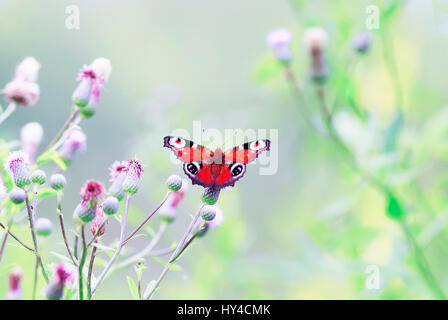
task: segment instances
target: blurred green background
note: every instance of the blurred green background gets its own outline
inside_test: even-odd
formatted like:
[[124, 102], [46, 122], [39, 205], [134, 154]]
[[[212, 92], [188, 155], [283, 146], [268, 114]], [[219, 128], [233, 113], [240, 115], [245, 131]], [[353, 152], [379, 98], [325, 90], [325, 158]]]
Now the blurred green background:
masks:
[[[325, 54], [332, 74], [325, 88], [338, 107], [335, 124], [344, 140], [354, 151], [361, 166], [391, 187], [405, 204], [406, 218], [430, 265], [440, 287], [447, 289], [448, 217], [446, 194], [448, 149], [444, 145], [448, 136], [448, 118], [446, 82], [446, 59], [448, 30], [444, 29], [448, 14], [437, 1], [282, 1], [276, 0], [216, 1], [204, 0], [128, 1], [110, 0], [62, 1], [2, 0], [0, 4], [1, 22], [0, 85], [6, 84], [13, 76], [15, 65], [27, 56], [34, 56], [42, 65], [39, 77], [41, 96], [37, 106], [19, 109], [0, 127], [0, 138], [7, 140], [20, 139], [20, 128], [29, 121], [39, 121], [44, 127], [43, 147], [48, 144], [69, 115], [76, 76], [82, 66], [101, 56], [111, 59], [113, 71], [102, 95], [97, 115], [80, 124], [88, 137], [88, 149], [73, 162], [66, 174], [68, 182], [62, 204], [67, 224], [73, 228], [72, 213], [79, 200], [79, 190], [87, 179], [98, 179], [108, 184], [108, 168], [114, 160], [124, 160], [136, 155], [146, 164], [141, 189], [133, 202], [137, 207], [130, 212], [129, 225], [134, 226], [164, 197], [166, 176], [175, 173], [183, 176], [181, 165], [171, 164], [169, 150], [162, 148], [162, 138], [176, 128], [192, 129], [192, 121], [200, 120], [204, 128], [278, 129], [278, 170], [275, 175], [260, 176], [257, 166], [249, 166], [245, 178], [222, 192], [218, 204], [224, 211], [225, 223], [195, 243], [179, 262], [183, 269], [168, 274], [155, 298], [162, 299], [426, 299], [434, 297], [418, 270], [417, 261], [399, 223], [387, 216], [385, 197], [346, 166], [342, 154], [324, 134], [309, 127], [300, 116], [301, 107], [279, 68], [272, 64], [265, 42], [266, 33], [283, 26], [293, 31], [295, 57], [292, 68], [305, 84], [306, 96], [314, 102], [312, 86], [307, 79], [308, 58], [301, 39], [308, 26], [321, 26], [328, 32], [329, 40]], [[9, 241], [0, 269], [0, 297], [7, 291], [7, 274], [12, 266], [20, 265], [24, 272], [23, 287], [25, 298], [30, 298], [34, 257]], [[191, 185], [174, 221], [158, 246], [163, 248], [179, 240], [200, 202], [201, 187]], [[361, 58], [352, 52], [350, 38], [365, 28], [366, 6], [376, 4], [381, 12], [380, 29], [372, 31], [372, 51]], [[52, 219], [55, 223], [53, 235], [41, 242], [46, 263], [60, 261], [51, 251], [65, 253], [56, 219], [55, 198], [43, 201], [38, 214]], [[125, 275], [135, 278], [134, 270], [129, 269], [106, 280], [95, 295], [95, 299], [131, 299]], [[66, 7], [73, 4], [80, 7], [80, 30], [69, 30], [65, 27]], [[365, 283], [369, 264], [377, 266], [380, 272], [380, 289], [367, 289]], [[398, 78], [405, 122], [392, 134], [398, 101], [394, 77]], [[162, 266], [148, 258], [144, 283], [159, 276]], [[109, 226], [102, 242], [111, 243], [119, 234], [119, 224], [114, 220]], [[128, 253], [143, 247], [150, 240], [139, 236], [130, 247]], [[16, 232], [30, 243], [29, 231], [25, 228]], [[155, 230], [160, 221], [156, 217], [148, 223]], [[355, 109], [364, 112], [365, 117], [356, 117]], [[393, 142], [394, 148], [386, 150], [383, 146]], [[316, 107], [313, 111], [313, 122], [319, 113]]]

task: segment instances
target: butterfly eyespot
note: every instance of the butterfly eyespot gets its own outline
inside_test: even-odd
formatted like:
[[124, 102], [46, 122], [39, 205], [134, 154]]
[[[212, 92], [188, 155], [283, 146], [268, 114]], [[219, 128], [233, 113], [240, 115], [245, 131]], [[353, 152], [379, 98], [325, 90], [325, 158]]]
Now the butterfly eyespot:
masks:
[[193, 175], [197, 175], [200, 169], [200, 167], [198, 163], [195, 162], [185, 163], [185, 168], [187, 172]]
[[252, 142], [250, 146], [250, 149], [255, 150], [259, 150], [265, 148], [266, 144], [264, 140], [258, 140], [253, 142]]
[[230, 169], [231, 173], [231, 174], [233, 177], [238, 176], [244, 173], [245, 169], [244, 165], [239, 163], [235, 163], [237, 164], [233, 164]]
[[185, 140], [179, 137], [173, 137], [169, 139], [169, 144], [175, 147], [184, 147], [186, 143]]

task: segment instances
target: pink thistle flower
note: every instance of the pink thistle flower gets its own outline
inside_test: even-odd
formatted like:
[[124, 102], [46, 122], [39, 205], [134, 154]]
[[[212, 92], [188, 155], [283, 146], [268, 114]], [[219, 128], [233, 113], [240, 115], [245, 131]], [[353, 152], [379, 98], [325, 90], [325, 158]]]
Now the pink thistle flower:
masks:
[[98, 205], [97, 208], [95, 217], [92, 222], [90, 230], [91, 230], [93, 236], [95, 236], [98, 231], [98, 236], [102, 236], [105, 233], [106, 229], [107, 222], [105, 214], [104, 214], [102, 205]]
[[174, 221], [175, 218], [177, 213], [177, 208], [182, 200], [184, 199], [185, 193], [187, 189], [187, 185], [188, 185], [186, 181], [183, 181], [182, 186], [178, 191], [174, 191], [170, 192], [166, 201], [159, 210], [159, 214], [162, 220], [169, 223]]
[[70, 134], [61, 146], [58, 151], [63, 158], [67, 160], [72, 160], [79, 152], [83, 152], [86, 150], [87, 146], [86, 142], [87, 138], [85, 134], [80, 130], [75, 129]]
[[69, 284], [75, 282], [75, 268], [63, 263], [58, 265], [55, 267], [53, 279], [49, 283], [43, 290], [43, 295], [47, 297], [47, 299], [52, 300], [59, 300], [63, 298], [64, 288]]
[[124, 191], [128, 194], [131, 195], [135, 194], [138, 191], [139, 187], [139, 183], [142, 175], [144, 171], [143, 166], [139, 159], [135, 158], [129, 160], [125, 169], [123, 169], [127, 172], [122, 185]]
[[23, 298], [22, 291], [20, 286], [20, 282], [22, 277], [22, 272], [20, 268], [21, 267], [17, 267], [12, 270], [12, 271], [9, 276], [9, 289], [6, 295], [6, 300], [20, 300]]
[[20, 105], [26, 106], [30, 106], [35, 105], [39, 97], [40, 93], [39, 85], [36, 83], [38, 76], [38, 72], [40, 68], [40, 65], [37, 60], [31, 57], [28, 57], [22, 61], [16, 69], [15, 75], [12, 81], [8, 83], [2, 91], [2, 93], [6, 95], [10, 101]]
[[122, 177], [125, 174], [127, 166], [127, 162], [123, 161], [122, 162], [116, 161], [115, 161], [111, 166], [109, 169], [110, 173], [110, 181], [113, 182], [117, 180], [121, 174]]
[[23, 188], [31, 183], [31, 177], [30, 173], [28, 169], [29, 162], [29, 158], [27, 154], [22, 151], [16, 151], [9, 154], [5, 161], [4, 165], [6, 170], [12, 177], [17, 187]]
[[104, 190], [102, 183], [94, 180], [89, 180], [81, 190], [80, 197], [81, 195], [82, 200], [75, 210], [75, 218], [79, 218], [82, 222], [86, 223], [91, 221], [95, 218], [100, 202], [103, 198]]
[[101, 182], [100, 182], [93, 180], [89, 180], [82, 189], [80, 194], [83, 201], [98, 201], [98, 199], [101, 199], [104, 193], [104, 188]]

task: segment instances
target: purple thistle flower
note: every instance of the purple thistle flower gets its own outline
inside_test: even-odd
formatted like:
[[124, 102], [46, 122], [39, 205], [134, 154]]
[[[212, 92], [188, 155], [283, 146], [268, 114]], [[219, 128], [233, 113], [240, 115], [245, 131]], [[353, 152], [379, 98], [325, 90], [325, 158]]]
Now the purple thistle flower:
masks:
[[11, 153], [10, 153], [6, 160], [4, 165], [6, 170], [12, 177], [17, 187], [23, 188], [31, 183], [31, 176], [28, 168], [29, 162], [29, 158], [27, 154], [22, 151], [16, 151]]
[[52, 300], [59, 300], [63, 298], [64, 289], [67, 284], [74, 281], [75, 274], [75, 270], [70, 266], [63, 263], [56, 266], [53, 279], [49, 283], [43, 290], [43, 295], [47, 297], [47, 299]]
[[17, 267], [12, 270], [12, 271], [9, 276], [9, 289], [7, 293], [6, 294], [6, 300], [22, 300], [23, 297], [22, 292], [20, 285], [20, 283], [22, 276], [22, 272], [20, 268], [21, 267]]
[[80, 130], [73, 130], [61, 146], [58, 151], [63, 158], [67, 160], [71, 160], [80, 152], [84, 152], [86, 149], [86, 135]]
[[125, 192], [130, 195], [136, 194], [139, 188], [139, 184], [143, 171], [144, 173], [143, 166], [139, 159], [135, 158], [129, 160], [125, 169], [124, 170], [126, 171], [126, 175], [124, 179], [122, 187]]
[[275, 30], [269, 32], [266, 38], [266, 43], [273, 51], [275, 57], [279, 60], [286, 63], [291, 61], [293, 57], [293, 53], [291, 49], [292, 35], [288, 29], [283, 28]]

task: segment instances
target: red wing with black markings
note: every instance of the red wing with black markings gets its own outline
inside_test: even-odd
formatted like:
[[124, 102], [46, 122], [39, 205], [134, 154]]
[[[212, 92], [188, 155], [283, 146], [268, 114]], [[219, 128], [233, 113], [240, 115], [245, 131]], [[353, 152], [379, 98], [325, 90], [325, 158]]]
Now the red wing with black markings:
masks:
[[170, 148], [178, 158], [184, 162], [201, 161], [206, 160], [210, 158], [213, 152], [201, 145], [196, 144], [192, 141], [184, 139], [180, 137], [170, 136], [166, 136], [164, 139], [164, 147]]
[[269, 151], [270, 144], [270, 140], [259, 140], [243, 144], [232, 149], [224, 153], [218, 148], [213, 152], [206, 148], [191, 141], [178, 137], [169, 136], [164, 138], [164, 146], [171, 149], [175, 153], [178, 158], [184, 162], [183, 169], [186, 175], [191, 179], [193, 184], [197, 184], [206, 187], [211, 187], [219, 189], [229, 186], [234, 186], [235, 182], [244, 176], [246, 169], [246, 164], [254, 160], [262, 151]]

